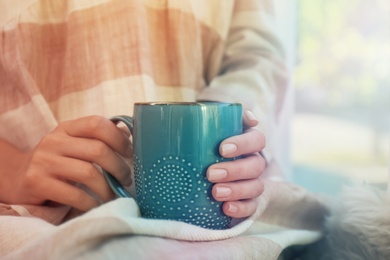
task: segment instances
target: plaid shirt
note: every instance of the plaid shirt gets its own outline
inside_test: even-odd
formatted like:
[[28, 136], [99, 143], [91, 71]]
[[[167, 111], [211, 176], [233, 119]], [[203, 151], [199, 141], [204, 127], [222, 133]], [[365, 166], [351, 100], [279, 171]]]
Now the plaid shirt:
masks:
[[22, 150], [29, 150], [61, 121], [94, 114], [108, 117], [117, 114], [132, 114], [133, 103], [143, 101], [193, 101], [197, 99], [210, 99], [229, 102], [241, 102], [259, 117], [261, 130], [266, 133], [268, 149], [272, 151], [273, 130], [285, 91], [287, 74], [284, 64], [283, 50], [275, 35], [272, 21], [273, 11], [268, 1], [244, 0], [179, 0], [136, 0], [132, 1], [108, 0], [73, 1], [27, 0], [14, 1], [0, 0], [0, 26], [2, 30], [0, 40], [0, 136]]

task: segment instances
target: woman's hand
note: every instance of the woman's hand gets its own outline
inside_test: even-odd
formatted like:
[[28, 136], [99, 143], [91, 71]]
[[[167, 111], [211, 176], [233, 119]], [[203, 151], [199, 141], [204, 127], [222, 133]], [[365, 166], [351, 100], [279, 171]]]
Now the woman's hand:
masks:
[[207, 171], [207, 176], [209, 181], [215, 183], [212, 192], [214, 198], [218, 201], [224, 201], [223, 210], [225, 214], [235, 218], [241, 218], [250, 216], [256, 211], [257, 207], [256, 198], [262, 194], [263, 190], [263, 183], [260, 177], [266, 165], [265, 160], [259, 153], [265, 146], [265, 137], [261, 132], [251, 127], [255, 126], [259, 123], [251, 111], [246, 110], [243, 117], [244, 124], [247, 129], [243, 134], [231, 137], [223, 141], [220, 146], [220, 152], [223, 157], [230, 158], [241, 156], [243, 157], [234, 161], [217, 163], [209, 167]]
[[[130, 140], [116, 125], [106, 118], [98, 116], [91, 116], [61, 123], [50, 133], [44, 137], [32, 151], [22, 156], [19, 169], [13, 173], [10, 185], [11, 189], [8, 203], [21, 204], [41, 204], [48, 200], [71, 206], [82, 211], [86, 211], [115, 197], [110, 189], [104, 178], [95, 165], [99, 165], [115, 176], [122, 184], [127, 185], [131, 183], [129, 167], [121, 157], [131, 157]], [[92, 196], [79, 187], [75, 183], [85, 185], [97, 196]]]

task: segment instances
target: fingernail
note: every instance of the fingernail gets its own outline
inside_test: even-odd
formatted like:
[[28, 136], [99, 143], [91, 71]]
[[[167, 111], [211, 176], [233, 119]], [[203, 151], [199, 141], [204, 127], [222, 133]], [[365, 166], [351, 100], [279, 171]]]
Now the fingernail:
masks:
[[216, 196], [219, 198], [229, 197], [232, 194], [232, 190], [230, 188], [226, 187], [216, 187]]
[[227, 177], [227, 171], [224, 169], [210, 169], [208, 172], [208, 180], [211, 181], [216, 181], [221, 180]]
[[227, 144], [222, 145], [222, 156], [226, 156], [232, 154], [237, 151], [237, 146], [234, 144], [229, 143]]
[[246, 117], [248, 118], [246, 119], [253, 120], [257, 120], [257, 119], [253, 113], [253, 112], [249, 110], [245, 110], [245, 112], [244, 112]]
[[238, 211], [238, 207], [235, 205], [231, 203], [229, 203], [228, 206], [228, 211], [232, 213], [236, 213]]

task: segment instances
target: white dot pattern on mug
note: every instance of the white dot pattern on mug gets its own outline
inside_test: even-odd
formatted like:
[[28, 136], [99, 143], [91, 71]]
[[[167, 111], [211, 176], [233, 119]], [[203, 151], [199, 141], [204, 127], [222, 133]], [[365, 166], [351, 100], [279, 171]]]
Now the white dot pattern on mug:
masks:
[[195, 175], [197, 179], [200, 178], [200, 174], [195, 167], [191, 167], [191, 166], [182, 161], [170, 159], [167, 163], [165, 156], [161, 163], [154, 164], [152, 171], [154, 172], [154, 176], [150, 175], [148, 177], [149, 185], [153, 184], [152, 183], [152, 179], [154, 179], [154, 188], [156, 189], [159, 196], [162, 200], [169, 202], [180, 202], [184, 200], [189, 197], [193, 189], [193, 179], [191, 175]]
[[[221, 214], [221, 207], [222, 203], [216, 201], [212, 198], [211, 191], [212, 185], [207, 179], [205, 173], [206, 169], [199, 169], [191, 162], [177, 156], [169, 155], [156, 160], [149, 169], [143, 169], [142, 164], [139, 158], [135, 157], [135, 175], [136, 181], [137, 199], [143, 216], [147, 218], [156, 218], [171, 219], [185, 222], [212, 229], [219, 229], [226, 228], [230, 222], [230, 217]], [[224, 159], [219, 158], [216, 163]]]

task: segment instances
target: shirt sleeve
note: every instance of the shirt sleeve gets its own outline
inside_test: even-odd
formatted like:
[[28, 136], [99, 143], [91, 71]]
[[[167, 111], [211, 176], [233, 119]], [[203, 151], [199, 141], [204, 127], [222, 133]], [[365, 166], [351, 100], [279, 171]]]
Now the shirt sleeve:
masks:
[[270, 1], [257, 1], [237, 1], [235, 5], [228, 35], [224, 45], [223, 57], [218, 70], [218, 75], [209, 80], [209, 83], [198, 96], [198, 100], [212, 100], [224, 102], [237, 102], [242, 103], [245, 109], [250, 109], [256, 116], [260, 122], [258, 127], [265, 134], [267, 142], [267, 148], [262, 152], [268, 162], [272, 159], [274, 138], [272, 134], [277, 122], [279, 113], [284, 101], [284, 96], [288, 83], [288, 77], [289, 73], [285, 61], [285, 55], [282, 45], [277, 36], [277, 31]]

